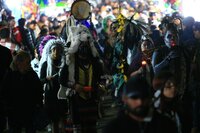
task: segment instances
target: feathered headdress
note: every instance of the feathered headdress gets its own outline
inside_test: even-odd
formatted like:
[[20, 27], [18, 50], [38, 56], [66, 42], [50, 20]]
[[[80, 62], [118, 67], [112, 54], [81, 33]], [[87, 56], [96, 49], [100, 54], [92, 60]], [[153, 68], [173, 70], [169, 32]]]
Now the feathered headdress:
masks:
[[56, 39], [56, 36], [50, 35], [48, 35], [44, 37], [39, 46], [40, 57], [41, 55], [42, 57], [43, 50], [47, 42], [52, 39]]
[[65, 41], [59, 38], [55, 38], [57, 39], [52, 39], [48, 41], [44, 47], [42, 54], [42, 57], [40, 61], [40, 66], [39, 64], [40, 69], [38, 70], [41, 70], [42, 64], [47, 61], [47, 76], [52, 76], [52, 64], [51, 53], [51, 49], [54, 47], [58, 47], [60, 48], [62, 52], [60, 53], [61, 55], [61, 63], [59, 67], [60, 67], [64, 66], [65, 62], [64, 50], [65, 42]]

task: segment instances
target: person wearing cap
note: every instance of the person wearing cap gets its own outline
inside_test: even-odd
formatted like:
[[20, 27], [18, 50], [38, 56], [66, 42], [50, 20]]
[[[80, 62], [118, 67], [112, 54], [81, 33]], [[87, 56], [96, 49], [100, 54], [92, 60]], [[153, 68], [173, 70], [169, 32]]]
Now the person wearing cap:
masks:
[[153, 110], [150, 90], [151, 88], [148, 84], [145, 78], [144, 78], [140, 76], [135, 76], [131, 78], [130, 78], [124, 88], [123, 94], [123, 98], [122, 99], [124, 104], [124, 108], [114, 120], [107, 124], [104, 130], [104, 133], [120, 133], [124, 132], [129, 133], [177, 133], [177, 129], [174, 122], [172, 121], [168, 118], [158, 113], [154, 110]]

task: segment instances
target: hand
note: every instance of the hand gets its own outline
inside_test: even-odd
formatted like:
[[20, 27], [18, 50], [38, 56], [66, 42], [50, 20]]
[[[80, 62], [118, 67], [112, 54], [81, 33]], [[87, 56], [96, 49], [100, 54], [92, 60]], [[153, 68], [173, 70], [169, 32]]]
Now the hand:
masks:
[[169, 59], [173, 59], [178, 57], [179, 56], [177, 52], [173, 51], [171, 51], [168, 55], [167, 59], [168, 58]]
[[144, 73], [143, 72], [143, 67], [141, 67], [136, 71], [132, 72], [130, 75], [130, 77], [136, 76], [136, 75]]
[[81, 92], [83, 91], [83, 87], [79, 84], [75, 84], [74, 88], [76, 92], [80, 93]]
[[141, 66], [137, 71], [138, 74], [142, 74], [144, 70], [142, 69], [145, 69]]
[[49, 81], [53, 79], [55, 77], [51, 76], [49, 76], [45, 78]]
[[70, 81], [67, 82], [67, 87], [72, 88], [74, 87], [74, 82]]

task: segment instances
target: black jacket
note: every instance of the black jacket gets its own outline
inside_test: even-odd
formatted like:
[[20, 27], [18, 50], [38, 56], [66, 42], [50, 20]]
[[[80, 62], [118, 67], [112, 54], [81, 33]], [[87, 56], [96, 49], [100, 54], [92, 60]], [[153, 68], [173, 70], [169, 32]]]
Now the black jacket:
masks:
[[10, 71], [12, 70], [8, 71], [2, 83], [2, 87], [0, 91], [0, 97], [2, 101], [4, 101], [5, 108], [8, 115], [8, 116], [12, 115], [13, 116], [21, 116], [21, 120], [22, 119], [26, 117], [32, 116], [34, 112], [37, 108], [38, 106], [42, 106], [43, 94], [43, 90], [42, 85], [36, 73], [32, 70], [31, 70], [25, 74], [22, 74], [17, 71]]
[[105, 128], [104, 131], [104, 133], [177, 133], [177, 129], [175, 125], [171, 120], [166, 117], [159, 114], [155, 111], [153, 114], [152, 120], [149, 122], [139, 122], [133, 119], [132, 119], [127, 115], [123, 112], [121, 112], [119, 116], [108, 124]]
[[3, 46], [0, 45], [0, 82], [1, 82], [7, 69], [8, 69], [12, 60], [12, 58], [11, 51], [7, 48]]

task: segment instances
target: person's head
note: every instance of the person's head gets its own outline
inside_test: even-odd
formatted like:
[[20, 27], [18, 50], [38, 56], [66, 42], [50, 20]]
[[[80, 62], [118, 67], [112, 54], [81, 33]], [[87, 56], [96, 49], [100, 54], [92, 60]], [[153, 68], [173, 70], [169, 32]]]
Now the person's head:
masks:
[[26, 22], [26, 19], [25, 18], [21, 18], [18, 20], [18, 24], [20, 27], [24, 27]]
[[39, 35], [41, 36], [45, 36], [49, 34], [49, 28], [44, 26], [44, 27], [41, 28]]
[[67, 8], [63, 9], [66, 16], [67, 17], [69, 17], [71, 14], [71, 8], [69, 7], [65, 7]]
[[153, 87], [156, 91], [159, 90], [161, 91], [161, 96], [165, 99], [171, 100], [175, 98], [177, 93], [176, 81], [173, 74], [171, 72], [167, 71], [161, 71], [161, 72], [155, 75], [153, 81]]
[[154, 12], [149, 12], [149, 17], [151, 20], [155, 20], [156, 18], [156, 13]]
[[185, 18], [182, 20], [183, 25], [183, 29], [188, 28], [192, 28], [195, 21], [195, 19], [193, 17], [189, 16]]
[[176, 86], [175, 79], [174, 81], [173, 77], [169, 79], [165, 82], [163, 90], [163, 96], [168, 99], [172, 99], [175, 98], [177, 89]]
[[29, 24], [29, 28], [33, 30], [37, 29], [36, 28], [37, 22], [34, 20], [32, 20]]
[[200, 40], [200, 22], [195, 22], [193, 26], [193, 30], [194, 36], [197, 40]]
[[1, 29], [0, 30], [0, 39], [5, 39], [9, 38], [10, 32], [9, 28], [5, 27]]
[[118, 27], [118, 23], [119, 22], [116, 21], [112, 22], [112, 23], [110, 27], [111, 34], [109, 34], [113, 37], [111, 38], [117, 38], [119, 34], [117, 31]]
[[7, 13], [5, 9], [4, 9], [1, 10], [1, 15], [5, 15], [6, 17]]
[[103, 27], [104, 31], [106, 31], [110, 30], [110, 27], [114, 19], [113, 16], [107, 16], [107, 17], [103, 19]]
[[45, 14], [41, 14], [39, 20], [40, 22], [44, 23], [48, 18]]
[[182, 24], [182, 20], [183, 18], [179, 12], [174, 12], [174, 14], [173, 12], [171, 16], [172, 18], [172, 22], [176, 25], [178, 26]]
[[15, 26], [16, 22], [15, 21], [15, 17], [11, 16], [9, 17], [8, 18], [8, 23], [9, 27], [13, 28]]
[[142, 52], [148, 51], [148, 50], [153, 48], [154, 47], [153, 40], [148, 36], [143, 35], [141, 41], [140, 45], [141, 51]]
[[61, 59], [64, 53], [64, 48], [61, 41], [59, 42], [60, 41], [55, 41], [55, 43], [54, 41], [50, 47], [50, 53], [51, 57], [53, 60], [57, 60]]
[[123, 95], [122, 99], [125, 105], [126, 109], [130, 115], [133, 115], [142, 118], [146, 117], [149, 111], [151, 103], [151, 100], [150, 87], [145, 78], [144, 78], [140, 76], [134, 76], [136, 77], [131, 77], [127, 82], [124, 88]]
[[54, 18], [54, 19], [52, 23], [52, 27], [55, 31], [56, 30], [60, 28], [60, 21], [57, 20], [59, 19]]
[[179, 39], [178, 30], [175, 24], [174, 23], [171, 23], [167, 24], [165, 33], [164, 34], [164, 39], [165, 45], [169, 48], [171, 48], [175, 46], [179, 45]]
[[15, 71], [19, 71], [20, 73], [24, 73], [28, 72], [31, 68], [31, 63], [30, 65], [31, 59], [31, 57], [29, 53], [24, 51], [20, 51], [14, 56], [13, 61], [11, 65], [11, 69], [13, 69]]

